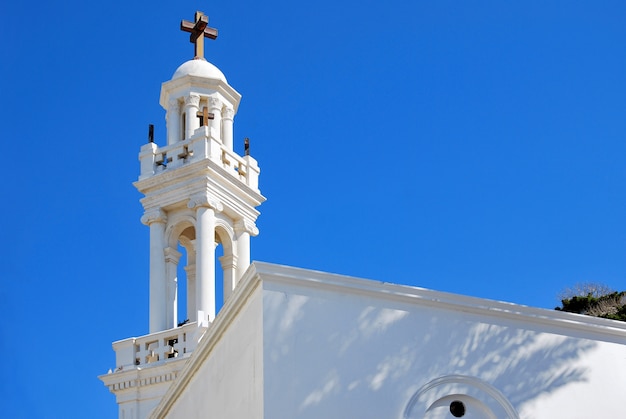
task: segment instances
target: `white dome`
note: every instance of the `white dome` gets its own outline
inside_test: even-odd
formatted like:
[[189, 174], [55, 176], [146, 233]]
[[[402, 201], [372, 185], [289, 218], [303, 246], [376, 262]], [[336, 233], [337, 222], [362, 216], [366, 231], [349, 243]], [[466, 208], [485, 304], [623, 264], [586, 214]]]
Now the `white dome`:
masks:
[[219, 80], [226, 82], [226, 79], [223, 73], [214, 65], [203, 59], [192, 59], [179, 66], [172, 77], [172, 80], [189, 75]]

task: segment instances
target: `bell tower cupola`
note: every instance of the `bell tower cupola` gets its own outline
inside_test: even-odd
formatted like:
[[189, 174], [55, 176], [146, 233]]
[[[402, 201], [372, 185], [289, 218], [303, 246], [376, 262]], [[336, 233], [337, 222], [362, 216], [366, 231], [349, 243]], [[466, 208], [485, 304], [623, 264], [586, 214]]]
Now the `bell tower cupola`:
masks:
[[[259, 234], [255, 224], [259, 213], [256, 209], [265, 199], [260, 193], [258, 186], [259, 168], [255, 159], [246, 151], [243, 156], [237, 154], [233, 147], [233, 126], [241, 95], [229, 85], [223, 73], [204, 58], [204, 38], [217, 39], [217, 30], [208, 26], [208, 17], [197, 11], [194, 22], [181, 21], [181, 30], [190, 33], [190, 41], [195, 45], [195, 57], [178, 67], [171, 79], [162, 84], [160, 102], [166, 113], [166, 144], [160, 147], [151, 139], [140, 151], [140, 177], [134, 184], [144, 196], [141, 201], [145, 211], [142, 222], [150, 227], [150, 298], [149, 329], [151, 333], [176, 327], [181, 322], [211, 323], [216, 314], [216, 281], [223, 280], [225, 302], [250, 264], [250, 237]], [[181, 257], [178, 246], [182, 246], [187, 256], [186, 267], [187, 276], [186, 315], [184, 319], [178, 317], [178, 285], [177, 270]], [[219, 260], [224, 278], [216, 278], [215, 249], [221, 243], [224, 254]]]

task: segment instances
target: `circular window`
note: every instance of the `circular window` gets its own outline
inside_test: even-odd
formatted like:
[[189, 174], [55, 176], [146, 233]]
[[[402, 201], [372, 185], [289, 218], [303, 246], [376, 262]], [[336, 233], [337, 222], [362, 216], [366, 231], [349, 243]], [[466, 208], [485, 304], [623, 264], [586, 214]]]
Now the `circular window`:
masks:
[[519, 416], [506, 397], [495, 388], [479, 378], [459, 375], [449, 375], [432, 380], [420, 388], [409, 400], [404, 411], [403, 419], [415, 419], [451, 417], [459, 418], [463, 417], [497, 419], [519, 419]]
[[456, 400], [450, 403], [450, 413], [455, 417], [463, 417], [465, 414], [465, 406], [463, 402]]

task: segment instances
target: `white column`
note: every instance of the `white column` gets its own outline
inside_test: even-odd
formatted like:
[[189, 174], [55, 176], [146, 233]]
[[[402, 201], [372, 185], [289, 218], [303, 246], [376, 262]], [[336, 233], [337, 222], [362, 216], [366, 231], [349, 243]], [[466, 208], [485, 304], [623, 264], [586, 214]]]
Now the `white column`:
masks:
[[199, 119], [197, 115], [199, 108], [200, 100], [200, 96], [192, 94], [185, 98], [185, 111], [186, 115], [185, 140], [191, 137], [196, 129], [199, 128]]
[[236, 239], [237, 247], [237, 270], [235, 286], [248, 268], [250, 264], [250, 235], [255, 236], [259, 233], [258, 229], [253, 222], [241, 219], [235, 223], [235, 231], [237, 235]]
[[196, 267], [195, 263], [193, 264], [188, 264], [185, 268], [186, 275], [187, 281], [187, 318], [191, 322], [197, 321], [196, 299]]
[[177, 269], [180, 258], [182, 254], [175, 249], [170, 247], [166, 247], [164, 252], [166, 265], [167, 279], [167, 297], [166, 302], [167, 324], [167, 329], [177, 327], [178, 320], [177, 317], [178, 305], [177, 296], [178, 286]]
[[212, 207], [202, 206], [197, 208], [197, 220], [196, 227], [197, 239], [196, 286], [196, 310], [203, 313], [203, 320], [207, 319], [212, 322], [216, 314], [215, 289], [215, 256], [214, 252], [215, 218], [215, 213]]
[[176, 99], [171, 99], [168, 103], [168, 107], [166, 115], [167, 139], [167, 145], [170, 145], [181, 140], [182, 135], [180, 127], [180, 122], [181, 118], [180, 111], [180, 102]]
[[196, 240], [191, 240], [180, 237], [181, 244], [186, 248], [187, 259], [185, 268], [187, 285], [187, 299], [186, 297], [187, 304], [186, 317], [191, 323], [197, 320], [196, 303], [196, 250], [195, 246]]
[[233, 130], [234, 110], [230, 108], [225, 108], [222, 117], [222, 140], [224, 145], [229, 151], [233, 151]]
[[222, 204], [204, 194], [203, 195], [192, 197], [188, 204], [188, 208], [196, 208], [196, 303], [196, 307], [199, 323], [205, 320], [212, 321], [215, 317], [216, 312], [215, 291], [215, 211], [222, 211]]
[[225, 255], [219, 258], [221, 265], [223, 273], [223, 299], [225, 303], [232, 293], [234, 289], [236, 284], [237, 266], [237, 256], [230, 254], [232, 255]]
[[[214, 117], [210, 122], [211, 132], [221, 137], [221, 128], [222, 112], [221, 114], [222, 106], [222, 102], [218, 98], [210, 97], [209, 96], [208, 101], [209, 112], [213, 113]], [[221, 141], [222, 141], [222, 138], [216, 138]]]
[[155, 209], [145, 213], [141, 220], [143, 224], [149, 225], [150, 229], [150, 285], [149, 308], [149, 332], [152, 333], [167, 329], [166, 300], [167, 291], [166, 288], [166, 271], [164, 251], [165, 245], [165, 227], [167, 219], [165, 212], [159, 209]]

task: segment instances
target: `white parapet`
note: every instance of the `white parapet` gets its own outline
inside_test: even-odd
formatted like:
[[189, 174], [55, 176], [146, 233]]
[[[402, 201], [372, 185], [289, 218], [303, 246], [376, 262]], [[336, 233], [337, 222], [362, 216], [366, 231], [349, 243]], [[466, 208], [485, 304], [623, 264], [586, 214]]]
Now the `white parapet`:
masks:
[[116, 354], [116, 372], [129, 369], [145, 367], [149, 364], [166, 362], [173, 359], [184, 357], [188, 357], [193, 351], [202, 335], [207, 328], [207, 324], [198, 326], [198, 322], [192, 322], [179, 327], [150, 334], [135, 338], [135, 337], [122, 340], [113, 343], [113, 348]]
[[138, 419], [146, 418], [162, 397], [188, 361], [191, 354], [196, 348], [200, 340], [211, 324], [203, 321], [188, 323], [182, 326], [135, 338], [135, 337], [112, 343], [116, 354], [116, 368], [99, 377], [115, 396], [119, 407], [119, 418]]
[[241, 157], [220, 141], [215, 130], [207, 126], [202, 126], [195, 130], [193, 135], [189, 140], [176, 142], [160, 148], [154, 143], [145, 144], [141, 149], [139, 156], [141, 167], [139, 181], [169, 170], [184, 166], [186, 164], [206, 159], [210, 160], [221, 166], [228, 173], [258, 193], [258, 180], [260, 171], [257, 161], [250, 156]]

